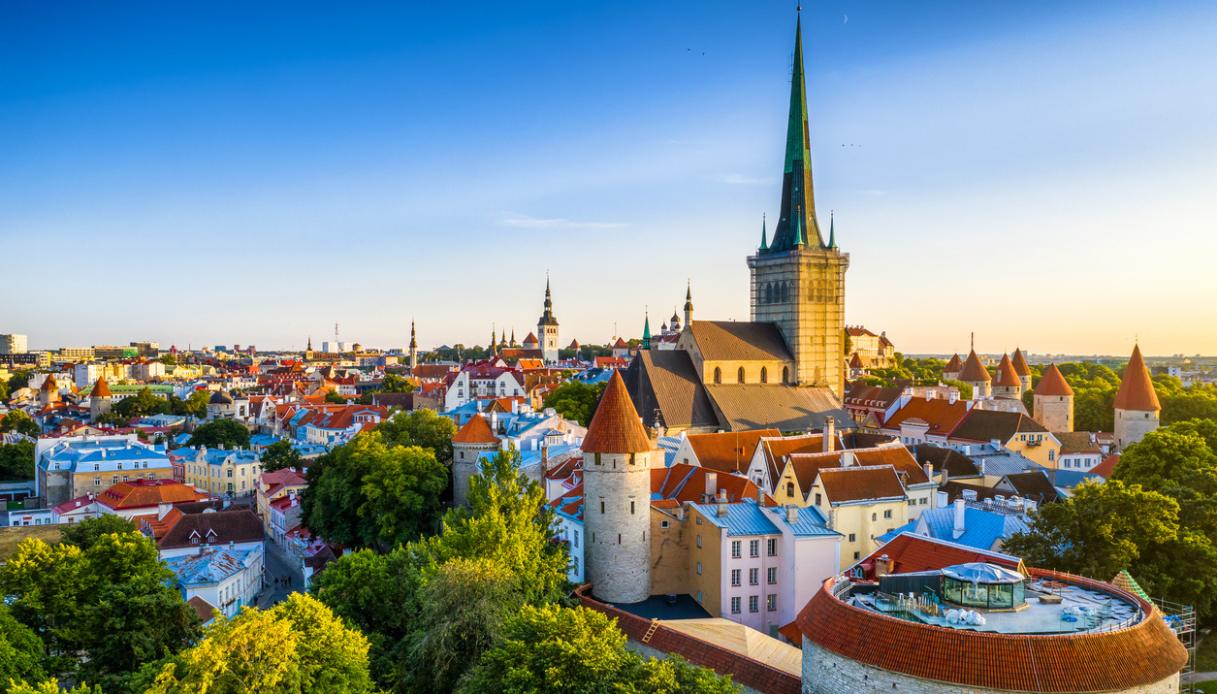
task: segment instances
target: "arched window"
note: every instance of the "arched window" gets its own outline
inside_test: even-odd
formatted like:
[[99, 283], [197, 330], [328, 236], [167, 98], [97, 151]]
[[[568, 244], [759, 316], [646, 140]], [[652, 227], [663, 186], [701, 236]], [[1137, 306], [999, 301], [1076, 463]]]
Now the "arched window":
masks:
[[784, 282], [781, 286], [781, 302], [785, 303], [789, 301], [789, 282]]
[[715, 367], [713, 377], [713, 382], [716, 384], [722, 384], [722, 372], [720, 367]]
[[789, 367], [783, 367], [782, 374], [782, 384], [789, 384], [790, 382]]
[[772, 284], [765, 284], [764, 290], [763, 303], [768, 304], [773, 302], [773, 289]]
[[764, 384], [764, 383], [768, 383], [767, 371], [767, 367], [762, 366], [760, 373], [760, 382]]
[[741, 384], [745, 383], [745, 369], [741, 366], [738, 370], [737, 379], [737, 383]]

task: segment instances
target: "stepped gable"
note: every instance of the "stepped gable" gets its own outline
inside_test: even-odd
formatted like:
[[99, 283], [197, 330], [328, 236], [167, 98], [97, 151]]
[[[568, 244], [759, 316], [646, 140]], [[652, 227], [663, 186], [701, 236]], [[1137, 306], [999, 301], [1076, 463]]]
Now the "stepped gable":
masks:
[[587, 430], [582, 449], [585, 453], [638, 453], [651, 451], [653, 447], [630, 398], [619, 372], [614, 371]]
[[1114, 409], [1138, 411], [1161, 411], [1161, 406], [1153, 386], [1151, 377], [1138, 345], [1136, 345], [1123, 376], [1114, 403]]
[[988, 382], [992, 380], [990, 375], [983, 365], [974, 349], [970, 352], [959, 374], [958, 379], [965, 382]]
[[499, 444], [499, 438], [495, 435], [484, 417], [480, 415], [475, 415], [452, 437], [452, 443], [479, 444]]
[[1044, 371], [1040, 381], [1036, 386], [1034, 390], [1034, 395], [1053, 396], [1073, 396], [1074, 392], [1054, 362]]

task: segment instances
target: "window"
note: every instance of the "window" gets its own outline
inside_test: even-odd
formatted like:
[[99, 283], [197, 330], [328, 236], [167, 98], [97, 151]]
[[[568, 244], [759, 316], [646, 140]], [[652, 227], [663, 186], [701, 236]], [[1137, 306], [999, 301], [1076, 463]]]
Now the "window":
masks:
[[791, 497], [795, 496], [795, 486], [793, 482], [787, 482], [786, 489], [786, 495]]
[[760, 373], [760, 382], [764, 384], [768, 382], [767, 367], [762, 367]]
[[749, 613], [755, 613], [759, 612], [759, 596], [753, 595], [749, 597]]
[[789, 367], [783, 367], [782, 376], [782, 382], [785, 384], [790, 383], [789, 371]]
[[849, 533], [848, 536], [848, 541], [852, 543], [856, 541], [856, 534], [854, 533]]
[[578, 531], [576, 531], [573, 535], [573, 546], [577, 548], [579, 545], [579, 539], [580, 535]]
[[603, 515], [605, 512], [605, 501], [602, 499], [600, 502], [600, 511]]
[[767, 556], [772, 557], [776, 556], [777, 552], [777, 538], [771, 538], [767, 540]]
[[854, 552], [853, 554], [853, 558], [855, 561], [860, 559], [860, 552]]
[[741, 541], [732, 541], [731, 548], [731, 557], [737, 559], [741, 557]]
[[755, 558], [760, 556], [760, 539], [755, 539], [750, 541], [750, 557]]
[[731, 614], [741, 614], [741, 598], [737, 596], [731, 598]]
[[[702, 575], [702, 563], [703, 562], [699, 561], [696, 564], [696, 571], [697, 575]], [[700, 601], [700, 596], [699, 599]]]
[[767, 570], [767, 581], [768, 585], [776, 585], [777, 581], [777, 567], [769, 567]]
[[1051, 461], [1055, 460], [1055, 451], [1053, 450], [1049, 450], [1048, 455], [1048, 459]]
[[877, 513], [872, 513], [872, 521], [877, 521]]
[[703, 602], [703, 593], [702, 591], [698, 591], [696, 597], [697, 602], [699, 603]]
[[822, 496], [820, 493], [816, 493], [815, 496], [815, 505], [820, 506], [818, 505], [822, 505]]
[[759, 568], [751, 568], [749, 571], [749, 585], [754, 586], [759, 585]]
[[630, 507], [631, 515], [635, 515], [635, 501], [631, 500], [630, 503]]
[[669, 521], [667, 520], [662, 520], [660, 524], [661, 529], [665, 529], [669, 528]]
[[892, 511], [893, 510], [889, 509], [884, 511], [884, 518], [887, 519], [891, 519], [892, 517]]
[[739, 587], [741, 584], [741, 569], [732, 569], [730, 575], [731, 585], [734, 587]]
[[696, 535], [695, 540], [696, 547], [701, 548], [702, 546], [702, 538], [700, 534]]
[[777, 607], [777, 594], [768, 594], [767, 599], [767, 611], [772, 612], [776, 611]]
[[745, 372], [744, 367], [740, 366], [738, 370], [737, 377], [737, 383], [741, 384], [745, 383]]
[[713, 374], [713, 382], [716, 384], [722, 384], [722, 375], [721, 368], [715, 367]]

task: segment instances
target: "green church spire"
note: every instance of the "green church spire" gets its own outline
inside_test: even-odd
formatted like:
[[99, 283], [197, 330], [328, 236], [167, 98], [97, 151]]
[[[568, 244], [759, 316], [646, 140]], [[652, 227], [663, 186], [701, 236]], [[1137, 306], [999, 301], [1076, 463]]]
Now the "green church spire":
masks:
[[797, 223], [805, 231], [804, 243], [813, 238], [817, 246], [823, 247], [823, 240], [816, 220], [811, 167], [811, 151], [801, 29], [801, 13], [796, 21], [796, 28], [782, 190], [781, 214], [770, 251], [786, 251], [795, 247], [794, 237]]
[[649, 310], [644, 315], [644, 324], [641, 347], [645, 350], [650, 350], [651, 332], [649, 322]]
[[830, 210], [830, 237], [828, 245], [828, 249], [836, 249], [837, 245], [835, 239], [835, 213]]
[[760, 251], [764, 251], [768, 250], [767, 235], [766, 224], [766, 220], [763, 212], [762, 227], [762, 235], [760, 247]]
[[802, 219], [801, 208], [796, 208], [795, 223], [795, 228], [793, 244], [794, 247], [798, 247], [806, 245], [806, 241], [803, 234]]

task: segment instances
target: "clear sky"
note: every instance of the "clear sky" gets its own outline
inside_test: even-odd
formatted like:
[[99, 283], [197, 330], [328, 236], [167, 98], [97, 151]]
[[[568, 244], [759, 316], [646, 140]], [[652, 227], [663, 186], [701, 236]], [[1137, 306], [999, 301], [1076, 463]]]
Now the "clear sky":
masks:
[[[33, 348], [156, 339], [165, 344], [251, 344], [276, 349], [326, 339], [339, 321], [344, 339], [385, 347], [403, 345], [413, 316], [422, 345], [484, 343], [493, 321], [522, 337], [535, 326], [548, 269], [564, 341], [602, 342], [615, 332], [637, 336], [647, 305], [656, 327], [681, 301], [689, 278], [699, 318], [747, 319], [747, 255], [757, 246], [761, 215], [777, 216], [794, 22], [793, 2], [415, 3], [88, 3], [19, 1], [0, 3], [0, 332], [27, 333]], [[972, 330], [979, 350], [1127, 354], [1136, 335], [1148, 354], [1217, 352], [1217, 2], [870, 2], [822, 0], [803, 9], [814, 167], [820, 217], [835, 209], [837, 239], [853, 260], [847, 279], [847, 320], [884, 331], [907, 352], [964, 350]]]

